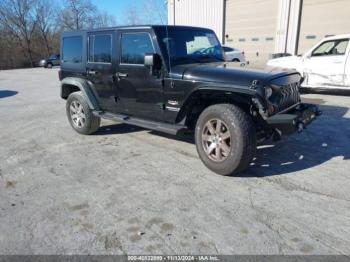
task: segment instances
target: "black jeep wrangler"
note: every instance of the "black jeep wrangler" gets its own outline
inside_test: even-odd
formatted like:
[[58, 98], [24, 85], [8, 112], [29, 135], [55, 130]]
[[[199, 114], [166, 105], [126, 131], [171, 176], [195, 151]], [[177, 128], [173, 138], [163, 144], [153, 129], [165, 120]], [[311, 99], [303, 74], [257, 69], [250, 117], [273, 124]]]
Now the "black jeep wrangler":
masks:
[[282, 134], [289, 134], [301, 130], [321, 113], [316, 106], [301, 103], [298, 87], [302, 80], [298, 73], [280, 70], [258, 71], [241, 68], [233, 63], [224, 62], [224, 53], [215, 33], [210, 29], [179, 26], [141, 26], [139, 27], [121, 27], [63, 33], [61, 39], [61, 70], [59, 74], [61, 82], [61, 97], [67, 100], [66, 107], [67, 116], [72, 127], [81, 134], [91, 134], [98, 130], [101, 118], [109, 119], [175, 135], [184, 130], [194, 130], [196, 147], [201, 160], [208, 168], [221, 175], [230, 175], [241, 171], [248, 167], [255, 154], [257, 143], [270, 138], [279, 139]]

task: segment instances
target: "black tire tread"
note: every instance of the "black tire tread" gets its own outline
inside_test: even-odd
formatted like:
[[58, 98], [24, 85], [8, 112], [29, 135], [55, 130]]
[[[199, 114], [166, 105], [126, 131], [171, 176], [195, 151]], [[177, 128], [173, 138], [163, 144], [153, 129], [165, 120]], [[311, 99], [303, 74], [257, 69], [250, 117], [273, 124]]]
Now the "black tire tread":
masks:
[[[66, 108], [67, 112], [67, 116], [69, 119], [69, 121], [72, 126], [77, 132], [82, 134], [89, 135], [94, 133], [98, 130], [100, 126], [101, 118], [94, 115], [89, 107], [89, 106], [82, 92], [78, 91], [79, 92], [74, 92], [69, 95], [67, 100], [67, 104]], [[78, 100], [82, 105], [84, 109], [86, 117], [87, 124], [86, 128], [78, 130], [74, 126], [71, 122], [70, 117], [68, 114], [68, 108], [70, 104], [70, 102], [75, 99]]]
[[215, 112], [221, 115], [225, 115], [231, 121], [237, 123], [239, 127], [242, 134], [243, 141], [242, 142], [242, 153], [237, 166], [234, 171], [228, 174], [221, 174], [224, 175], [235, 175], [241, 172], [247, 168], [254, 157], [256, 152], [256, 137], [255, 126], [250, 116], [243, 110], [239, 107], [235, 105], [231, 104], [216, 104], [211, 106], [210, 106], [204, 110], [198, 120], [197, 125], [200, 124], [204, 117], [209, 114]]

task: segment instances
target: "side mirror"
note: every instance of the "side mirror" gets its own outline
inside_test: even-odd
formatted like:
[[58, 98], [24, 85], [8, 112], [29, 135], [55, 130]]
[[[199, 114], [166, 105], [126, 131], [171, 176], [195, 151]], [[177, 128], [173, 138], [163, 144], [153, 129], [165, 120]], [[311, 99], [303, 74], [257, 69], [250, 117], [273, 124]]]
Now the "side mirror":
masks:
[[310, 51], [308, 54], [307, 52], [304, 56], [304, 59], [308, 59], [311, 58], [312, 54]]
[[152, 70], [160, 70], [161, 68], [161, 58], [158, 54], [154, 53], [146, 53], [144, 57], [144, 65], [147, 66], [151, 67]]

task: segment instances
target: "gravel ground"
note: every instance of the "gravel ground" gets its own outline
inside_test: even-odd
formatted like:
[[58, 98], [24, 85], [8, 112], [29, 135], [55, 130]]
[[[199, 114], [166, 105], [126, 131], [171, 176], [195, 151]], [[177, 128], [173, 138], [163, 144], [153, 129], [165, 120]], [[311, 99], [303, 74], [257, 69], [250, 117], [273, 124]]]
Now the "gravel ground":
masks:
[[103, 126], [97, 134], [90, 136], [79, 135], [70, 127], [65, 115], [65, 101], [60, 99], [56, 68], [0, 71], [0, 254], [343, 254], [350, 255], [350, 115], [349, 111], [350, 97], [322, 95], [305, 95], [304, 100], [319, 104], [325, 114], [312, 124], [305, 132], [288, 137], [274, 144], [269, 143], [258, 148], [256, 158], [249, 170], [237, 177], [223, 177], [215, 174], [204, 167], [198, 157], [191, 137], [173, 137], [122, 124], [103, 121]]

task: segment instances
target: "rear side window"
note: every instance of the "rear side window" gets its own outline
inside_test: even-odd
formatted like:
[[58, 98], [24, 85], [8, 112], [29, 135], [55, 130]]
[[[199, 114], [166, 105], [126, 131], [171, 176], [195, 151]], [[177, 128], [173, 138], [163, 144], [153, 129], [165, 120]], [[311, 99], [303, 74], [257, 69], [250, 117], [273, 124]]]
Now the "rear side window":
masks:
[[112, 39], [111, 35], [105, 34], [107, 35], [91, 35], [89, 38], [89, 62], [102, 63], [111, 63], [111, 56], [112, 50], [111, 52], [112, 44]]
[[154, 50], [150, 36], [148, 33], [124, 33], [126, 34], [122, 34], [121, 43], [121, 63], [126, 64], [144, 64], [144, 57], [145, 53], [154, 53]]
[[81, 63], [82, 61], [82, 36], [73, 36], [71, 37], [67, 37], [63, 38], [62, 57], [63, 62], [77, 63]]

